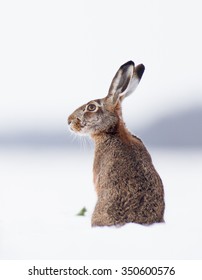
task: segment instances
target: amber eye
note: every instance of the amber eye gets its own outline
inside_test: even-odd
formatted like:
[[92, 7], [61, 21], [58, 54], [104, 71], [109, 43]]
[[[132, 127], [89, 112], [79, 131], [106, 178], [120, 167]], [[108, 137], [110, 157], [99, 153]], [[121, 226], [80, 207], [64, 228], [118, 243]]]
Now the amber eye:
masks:
[[87, 106], [87, 110], [90, 111], [95, 111], [96, 109], [96, 105], [94, 104], [90, 104]]

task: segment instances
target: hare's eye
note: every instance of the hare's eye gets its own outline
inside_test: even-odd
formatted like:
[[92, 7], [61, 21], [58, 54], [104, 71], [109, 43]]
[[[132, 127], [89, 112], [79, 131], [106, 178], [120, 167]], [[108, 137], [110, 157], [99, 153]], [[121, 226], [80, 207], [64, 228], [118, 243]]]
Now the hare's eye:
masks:
[[94, 104], [90, 104], [87, 106], [87, 110], [90, 111], [95, 111], [96, 109], [96, 105]]

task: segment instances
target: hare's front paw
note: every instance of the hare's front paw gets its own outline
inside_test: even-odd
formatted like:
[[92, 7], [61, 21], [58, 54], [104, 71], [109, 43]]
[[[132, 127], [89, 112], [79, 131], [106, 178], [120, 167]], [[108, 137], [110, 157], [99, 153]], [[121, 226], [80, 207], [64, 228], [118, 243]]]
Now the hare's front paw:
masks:
[[99, 226], [111, 226], [115, 224], [109, 219], [109, 218], [108, 214], [103, 214], [105, 213], [99, 214], [98, 212], [94, 211], [91, 222], [92, 227]]

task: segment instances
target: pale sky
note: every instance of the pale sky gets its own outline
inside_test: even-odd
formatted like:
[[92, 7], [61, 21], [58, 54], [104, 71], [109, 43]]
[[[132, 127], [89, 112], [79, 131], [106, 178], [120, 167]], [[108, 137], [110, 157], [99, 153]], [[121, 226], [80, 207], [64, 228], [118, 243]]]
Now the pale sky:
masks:
[[137, 89], [123, 104], [124, 119], [131, 125], [142, 126], [170, 112], [197, 105], [202, 106], [201, 52], [202, 48], [201, 31], [202, 24], [201, 9], [201, 1], [173, 0], [168, 1], [156, 0], [109, 0], [43, 1], [20, 1], [0, 1], [0, 74], [1, 78], [0, 87], [0, 122], [1, 132], [6, 132], [22, 130], [57, 130], [64, 129], [67, 117], [74, 109], [90, 100], [103, 97], [107, 94], [108, 88], [115, 73], [121, 65], [129, 60], [133, 60], [136, 64], [143, 63], [146, 68], [143, 78]]

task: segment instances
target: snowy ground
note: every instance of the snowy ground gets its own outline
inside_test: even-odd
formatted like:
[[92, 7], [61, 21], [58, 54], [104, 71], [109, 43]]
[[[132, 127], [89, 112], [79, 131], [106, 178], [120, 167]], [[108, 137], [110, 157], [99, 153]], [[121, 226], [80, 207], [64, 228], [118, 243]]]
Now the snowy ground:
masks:
[[[202, 205], [201, 201], [202, 191], [202, 151], [150, 150], [156, 167], [162, 178], [165, 186], [166, 202], [165, 224], [146, 227], [135, 224], [129, 224], [120, 228], [91, 228], [90, 219], [96, 200], [95, 194], [92, 182], [92, 164], [93, 156], [92, 152], [80, 150], [78, 153], [60, 149], [56, 150], [1, 149], [0, 154], [0, 252], [0, 259], [202, 259]], [[84, 218], [75, 215], [84, 205], [89, 210]]]

